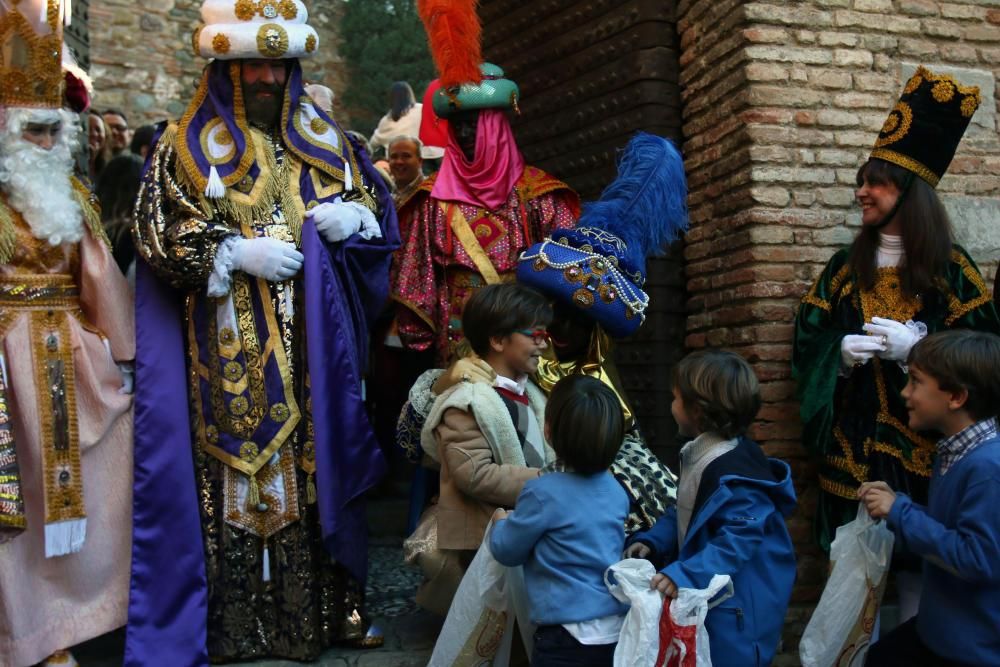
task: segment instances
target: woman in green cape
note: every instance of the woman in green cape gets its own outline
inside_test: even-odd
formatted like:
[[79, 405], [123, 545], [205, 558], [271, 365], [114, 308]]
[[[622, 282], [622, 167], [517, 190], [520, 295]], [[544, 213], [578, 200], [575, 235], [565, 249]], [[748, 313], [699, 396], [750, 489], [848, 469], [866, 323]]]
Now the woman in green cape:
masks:
[[[937, 436], [910, 430], [905, 403], [900, 394], [907, 381], [906, 358], [913, 344], [928, 333], [951, 328], [967, 328], [1000, 333], [1000, 322], [981, 274], [965, 250], [954, 243], [949, 218], [934, 189], [945, 172], [980, 99], [978, 88], [962, 86], [948, 75], [936, 75], [921, 67], [912, 77], [880, 133], [869, 159], [858, 171], [856, 197], [862, 208], [862, 228], [852, 245], [835, 253], [802, 302], [796, 318], [793, 364], [804, 427], [803, 442], [820, 460], [820, 497], [815, 521], [820, 545], [827, 551], [837, 528], [857, 515], [857, 489], [862, 482], [879, 480], [925, 504]], [[907, 577], [904, 571], [918, 570], [919, 564], [897, 563], [902, 620], [915, 613], [919, 594], [919, 576]]]

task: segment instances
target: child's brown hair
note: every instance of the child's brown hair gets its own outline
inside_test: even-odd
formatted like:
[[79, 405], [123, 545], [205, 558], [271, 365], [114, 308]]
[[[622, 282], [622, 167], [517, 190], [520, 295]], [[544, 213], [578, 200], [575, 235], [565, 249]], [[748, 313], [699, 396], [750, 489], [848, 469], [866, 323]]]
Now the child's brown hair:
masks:
[[560, 460], [575, 472], [586, 475], [597, 473], [608, 469], [619, 451], [624, 435], [624, 415], [618, 398], [613, 391], [597, 379], [581, 374], [573, 374], [562, 379], [553, 387], [546, 405], [545, 418], [549, 428], [550, 444]]
[[697, 425], [699, 432], [715, 432], [727, 438], [734, 438], [744, 433], [756, 417], [761, 405], [759, 382], [750, 365], [739, 355], [731, 351], [718, 349], [704, 349], [692, 353], [683, 358], [674, 369], [673, 386], [679, 393], [685, 409]]
[[952, 330], [932, 334], [921, 340], [911, 348], [907, 362], [935, 380], [941, 390], [955, 392], [965, 389], [969, 394], [963, 407], [975, 421], [998, 416], [1000, 408], [1000, 337], [992, 333], [969, 330]]
[[490, 339], [507, 337], [517, 330], [534, 326], [547, 327], [552, 318], [552, 309], [548, 299], [534, 289], [515, 283], [501, 283], [486, 286], [474, 294], [465, 305], [462, 318], [463, 333], [473, 351], [478, 355], [485, 358], [490, 349]]

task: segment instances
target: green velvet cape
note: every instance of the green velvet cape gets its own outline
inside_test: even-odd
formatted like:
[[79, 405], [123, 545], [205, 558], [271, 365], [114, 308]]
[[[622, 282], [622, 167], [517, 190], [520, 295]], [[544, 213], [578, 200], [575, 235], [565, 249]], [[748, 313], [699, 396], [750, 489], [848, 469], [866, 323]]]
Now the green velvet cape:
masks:
[[893, 489], [911, 495], [916, 502], [925, 503], [937, 436], [910, 431], [906, 409], [900, 394], [908, 379], [902, 364], [877, 358], [859, 368], [842, 368], [840, 345], [844, 335], [863, 334], [862, 325], [876, 316], [905, 321], [909, 319], [926, 324], [929, 333], [952, 328], [966, 328], [1000, 333], [1000, 321], [981, 274], [965, 250], [956, 245], [938, 289], [909, 300], [900, 291], [897, 268], [880, 268], [876, 285], [871, 291], [860, 291], [848, 265], [849, 248], [840, 250], [833, 257], [802, 302], [797, 314], [793, 355], [793, 374], [797, 381], [804, 446], [819, 459], [821, 493], [815, 522], [820, 545], [827, 551], [837, 527], [856, 517], [857, 509], [856, 490], [862, 481], [885, 480]]

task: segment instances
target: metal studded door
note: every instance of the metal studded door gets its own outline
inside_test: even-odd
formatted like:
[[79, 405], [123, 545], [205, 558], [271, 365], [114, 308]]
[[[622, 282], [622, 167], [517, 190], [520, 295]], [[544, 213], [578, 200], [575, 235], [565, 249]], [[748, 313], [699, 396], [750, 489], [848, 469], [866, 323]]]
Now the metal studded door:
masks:
[[88, 25], [90, 0], [75, 0], [72, 4], [72, 17], [71, 24], [65, 29], [64, 40], [82, 68], [89, 71], [90, 64], [89, 43], [89, 29]]
[[[603, 187], [614, 177], [616, 153], [637, 130], [644, 130], [680, 141], [679, 51], [676, 32], [676, 2], [657, 0], [543, 0], [531, 3], [520, 0], [482, 0], [480, 7], [484, 33], [484, 49], [487, 60], [500, 66], [521, 86], [521, 115], [514, 123], [519, 145], [528, 161], [568, 182], [586, 200], [596, 198]], [[670, 415], [670, 369], [683, 353], [685, 290], [681, 247], [675, 247], [668, 257], [650, 262], [647, 290], [651, 298], [651, 311], [638, 335], [617, 347], [616, 358], [626, 390], [635, 408], [642, 429], [655, 452], [673, 467], [676, 463], [675, 425]]]

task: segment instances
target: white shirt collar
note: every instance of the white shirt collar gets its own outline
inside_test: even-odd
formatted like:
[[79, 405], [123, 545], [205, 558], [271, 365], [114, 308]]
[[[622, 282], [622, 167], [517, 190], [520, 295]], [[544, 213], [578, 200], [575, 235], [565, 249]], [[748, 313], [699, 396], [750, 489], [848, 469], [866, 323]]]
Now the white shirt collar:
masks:
[[519, 396], [523, 395], [526, 389], [526, 385], [529, 379], [527, 375], [523, 375], [515, 381], [511, 379], [503, 376], [497, 375], [492, 386], [507, 390]]

